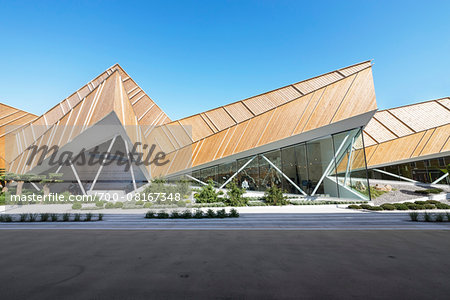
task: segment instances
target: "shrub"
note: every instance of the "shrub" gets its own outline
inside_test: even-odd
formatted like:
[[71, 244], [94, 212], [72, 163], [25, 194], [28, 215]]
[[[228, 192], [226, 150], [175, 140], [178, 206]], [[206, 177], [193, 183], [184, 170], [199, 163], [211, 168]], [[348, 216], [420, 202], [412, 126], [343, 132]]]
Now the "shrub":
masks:
[[124, 203], [119, 201], [115, 203], [114, 204], [114, 208], [122, 208], [124, 204], [122, 204]]
[[215, 218], [216, 216], [216, 212], [215, 214], [214, 210], [210, 209], [208, 209], [206, 213], [206, 217], [209, 218]]
[[381, 211], [384, 209], [382, 207], [378, 206], [370, 206], [372, 207], [368, 208], [368, 210], [375, 211]]
[[353, 209], [361, 209], [361, 206], [354, 204], [350, 205], [346, 208]]
[[160, 211], [162, 212], [158, 212], [156, 217], [160, 219], [165, 219], [169, 218], [169, 214], [166, 212], [164, 211]]
[[152, 203], [150, 202], [145, 202], [143, 207], [146, 208], [150, 208], [152, 205]]
[[31, 222], [35, 222], [37, 218], [37, 214], [31, 213], [29, 213], [28, 216], [28, 221]]
[[414, 203], [418, 205], [424, 205], [428, 203], [425, 201], [415, 201]]
[[198, 203], [210, 203], [219, 202], [219, 195], [223, 195], [223, 192], [221, 191], [216, 192], [214, 188], [214, 184], [212, 180], [208, 180], [207, 185], [202, 186], [199, 192], [194, 194], [194, 197]]
[[418, 216], [420, 215], [416, 212], [410, 212], [409, 215], [411, 219], [411, 221], [413, 221], [417, 222], [418, 220]]
[[439, 188], [431, 188], [429, 189], [420, 190], [416, 190], [413, 192], [420, 194], [428, 195], [429, 194], [438, 194], [442, 192], [443, 190]]
[[226, 209], [220, 209], [222, 210], [218, 210], [216, 213], [216, 217], [219, 218], [224, 218], [228, 215], [227, 214], [225, 210]]
[[425, 208], [425, 206], [423, 205], [416, 205], [416, 209], [419, 210], [424, 210]]
[[182, 218], [187, 219], [192, 218], [192, 212], [190, 210], [186, 210], [182, 213], [181, 217], [182, 215]]
[[58, 221], [58, 215], [53, 213], [53, 214], [50, 215], [51, 221], [54, 222]]
[[100, 213], [98, 215], [98, 221], [102, 221], [103, 219], [103, 215], [104, 214]]
[[436, 208], [435, 205], [427, 203], [423, 205], [425, 209], [435, 209]]
[[6, 215], [4, 215], [4, 222], [12, 222], [13, 220], [12, 216], [8, 214]]
[[82, 204], [78, 202], [77, 202], [72, 205], [72, 209], [77, 210], [78, 210], [82, 208]]
[[362, 204], [359, 206], [363, 209], [369, 209], [373, 206], [366, 204]]
[[430, 214], [426, 212], [424, 214], [424, 219], [426, 222], [430, 222], [432, 221], [432, 217], [431, 214]]
[[41, 213], [40, 216], [40, 218], [42, 222], [46, 222], [49, 218], [49, 214], [47, 213]]
[[27, 213], [23, 213], [21, 214], [20, 215], [20, 222], [25, 222], [28, 216], [28, 214]]
[[105, 207], [106, 209], [110, 209], [114, 208], [114, 204], [115, 203], [110, 202], [106, 203]]
[[91, 221], [92, 217], [92, 214], [91, 213], [87, 213], [85, 216], [85, 220], [83, 221]]
[[75, 214], [74, 215], [74, 220], [75, 222], [80, 221], [81, 217], [81, 214], [77, 213]]
[[5, 222], [5, 218], [4, 215], [0, 214], [0, 222]]
[[432, 204], [436, 204], [435, 205], [440, 203], [442, 203], [436, 200], [427, 200], [426, 203]]
[[270, 205], [285, 205], [289, 204], [286, 197], [283, 194], [283, 190], [278, 188], [275, 184], [265, 191], [264, 198], [265, 202]]
[[447, 218], [447, 222], [448, 220], [450, 223], [450, 213], [447, 212], [446, 214]]
[[70, 217], [70, 214], [68, 213], [64, 213], [63, 216], [63, 221], [65, 221], [65, 222], [69, 221]]
[[387, 203], [382, 204], [381, 206], [383, 210], [387, 210], [391, 211], [396, 209], [395, 205]]
[[180, 218], [181, 216], [179, 212], [178, 211], [174, 211], [172, 212], [170, 217], [173, 218]]
[[450, 205], [443, 203], [439, 202], [435, 204], [436, 208], [441, 209], [450, 209]]
[[105, 201], [97, 201], [95, 204], [96, 207], [103, 208], [105, 203], [103, 202]]
[[408, 208], [408, 209], [412, 210], [416, 210], [418, 209], [418, 205], [414, 203], [406, 203], [406, 205]]
[[437, 222], [443, 222], [444, 220], [444, 215], [442, 214], [437, 214], [435, 220]]
[[407, 205], [403, 203], [395, 203], [393, 204], [397, 210], [407, 210], [409, 209]]
[[145, 214], [145, 218], [150, 218], [148, 219], [153, 218], [155, 217], [155, 213], [153, 211], [149, 211]]
[[224, 200], [224, 204], [231, 206], [243, 206], [247, 205], [248, 201], [248, 198], [243, 197], [245, 191], [246, 190], [241, 188], [237, 185], [235, 180], [233, 180], [226, 186], [227, 188], [227, 196]]
[[235, 209], [234, 208], [230, 210], [229, 217], [235, 218], [239, 217], [239, 212]]
[[201, 209], [197, 209], [193, 215], [193, 217], [199, 219], [204, 217], [203, 211]]

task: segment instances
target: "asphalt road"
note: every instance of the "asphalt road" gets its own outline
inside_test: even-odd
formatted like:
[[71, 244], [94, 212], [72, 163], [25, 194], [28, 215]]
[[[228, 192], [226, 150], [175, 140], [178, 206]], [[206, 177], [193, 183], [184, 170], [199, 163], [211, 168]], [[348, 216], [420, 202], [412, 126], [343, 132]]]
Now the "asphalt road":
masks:
[[381, 231], [297, 230], [60, 230], [37, 230], [0, 230], [1, 245], [0, 250], [0, 291], [2, 299], [352, 299], [448, 299], [450, 292], [450, 258], [450, 230], [385, 230]]

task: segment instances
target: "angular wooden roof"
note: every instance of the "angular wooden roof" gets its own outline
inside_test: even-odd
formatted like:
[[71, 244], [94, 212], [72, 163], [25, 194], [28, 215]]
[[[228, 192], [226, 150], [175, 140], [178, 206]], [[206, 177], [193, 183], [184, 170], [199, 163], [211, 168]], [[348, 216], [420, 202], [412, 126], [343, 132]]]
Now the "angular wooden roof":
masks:
[[[152, 175], [168, 175], [192, 166], [198, 166], [231, 155], [328, 125], [369, 112], [373, 112], [377, 109], [371, 69], [371, 62], [367, 61], [272, 91], [160, 126], [149, 132], [146, 136], [149, 141], [155, 140], [164, 152], [169, 153], [169, 158], [173, 163], [169, 166], [152, 169]], [[187, 160], [188, 151], [192, 151], [192, 157]]]
[[[121, 78], [120, 86], [117, 82], [117, 87], [121, 86], [130, 102], [133, 112], [137, 119], [138, 124], [144, 126], [157, 126], [171, 121], [169, 118], [156, 104], [117, 63], [104, 72], [92, 80], [68, 97], [56, 105], [40, 117], [34, 116], [34, 118], [24, 126], [12, 132], [8, 133], [8, 141], [15, 141], [14, 147], [8, 144], [8, 154], [9, 162], [14, 158], [21, 153], [29, 146], [35, 143], [55, 124], [62, 124], [78, 105], [86, 100], [94, 97], [98, 87], [105, 83], [115, 73]], [[73, 118], [70, 122], [74, 122]], [[0, 115], [3, 116], [3, 111]]]
[[450, 151], [450, 98], [445, 98], [427, 101], [420, 103], [378, 111], [364, 129], [364, 142], [366, 149], [366, 156], [368, 167], [393, 163], [403, 160], [416, 158]]

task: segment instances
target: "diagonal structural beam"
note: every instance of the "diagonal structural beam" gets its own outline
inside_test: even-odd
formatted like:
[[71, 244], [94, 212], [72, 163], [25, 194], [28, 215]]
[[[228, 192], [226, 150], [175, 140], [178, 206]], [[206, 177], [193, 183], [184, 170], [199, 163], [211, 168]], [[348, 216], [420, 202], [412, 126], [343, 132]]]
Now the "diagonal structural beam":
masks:
[[328, 174], [329, 173], [331, 168], [335, 162], [335, 159], [342, 149], [349, 136], [349, 134], [348, 133], [340, 145], [338, 149], [330, 162], [324, 172], [317, 184], [311, 195], [312, 196], [314, 196], [318, 189], [324, 179]]
[[307, 196], [307, 194], [297, 185], [285, 174], [274, 164], [267, 158], [263, 155], [261, 153], [261, 157], [262, 157], [278, 172], [290, 183], [299, 191], [304, 195]]
[[191, 179], [204, 185], [206, 185], [208, 184], [194, 177], [187, 174], [186, 173], [186, 177], [190, 178]]
[[111, 141], [111, 142], [108, 148], [105, 156], [102, 163], [99, 168], [94, 179], [90, 188], [89, 191], [91, 191], [93, 190], [96, 183], [100, 174], [107, 159], [110, 154], [112, 148], [117, 137], [117, 135], [115, 135]]
[[373, 171], [377, 171], [377, 172], [392, 176], [400, 179], [404, 179], [403, 180], [415, 183], [417, 183], [419, 182], [412, 179], [408, 178], [395, 174], [382, 170], [378, 169], [372, 169]]
[[76, 178], [81, 190], [84, 196], [85, 194], [86, 196], [86, 192], [83, 186], [76, 170], [74, 166], [73, 165], [72, 161], [69, 161], [69, 163], [74, 174]]
[[129, 151], [128, 145], [127, 141], [125, 141], [125, 145], [128, 158], [128, 161], [130, 165], [130, 172], [132, 177], [133, 185], [134, 190], [138, 189], [137, 188], [134, 173], [132, 163], [131, 157], [131, 153]]
[[436, 180], [432, 182], [432, 184], [436, 184], [448, 176], [449, 176], [449, 173], [445, 173], [445, 174]]
[[219, 187], [221, 189], [227, 185], [234, 177], [238, 174], [249, 164], [258, 156], [254, 156], [247, 162], [236, 172], [223, 184]]

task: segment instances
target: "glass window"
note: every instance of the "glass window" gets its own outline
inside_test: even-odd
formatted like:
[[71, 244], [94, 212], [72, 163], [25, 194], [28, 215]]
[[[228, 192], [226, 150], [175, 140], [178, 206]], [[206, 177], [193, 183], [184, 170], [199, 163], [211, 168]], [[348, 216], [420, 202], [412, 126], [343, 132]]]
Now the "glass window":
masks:
[[259, 160], [260, 189], [264, 190], [274, 185], [280, 188], [282, 187], [282, 174], [273, 167], [267, 160], [267, 159], [281, 171], [281, 154], [280, 150], [270, 152], [261, 154], [258, 158]]
[[219, 165], [218, 168], [218, 180], [217, 180], [220, 186], [223, 184], [237, 171], [236, 166], [236, 161], [235, 161], [228, 163]]
[[256, 156], [253, 160], [252, 157], [241, 159], [237, 161], [237, 168], [238, 170], [243, 166], [250, 160], [252, 159], [252, 161], [236, 176], [238, 183], [240, 186], [249, 190], [259, 190], [259, 176], [258, 159]]

